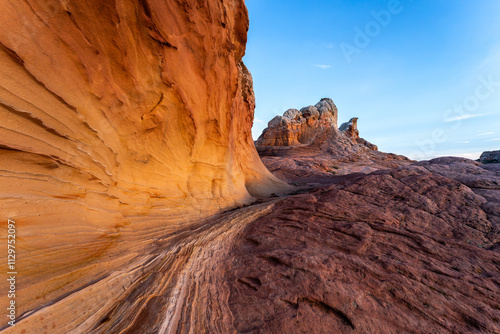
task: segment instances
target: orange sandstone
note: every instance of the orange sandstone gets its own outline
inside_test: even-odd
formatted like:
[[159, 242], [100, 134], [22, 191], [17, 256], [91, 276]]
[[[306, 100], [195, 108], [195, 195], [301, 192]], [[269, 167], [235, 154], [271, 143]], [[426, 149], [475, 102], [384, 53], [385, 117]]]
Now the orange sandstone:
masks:
[[[254, 102], [251, 77], [241, 60], [244, 55], [248, 25], [247, 11], [242, 0], [207, 1], [125, 0], [109, 1], [28, 0], [24, 1], [3, 1], [0, 22], [0, 220], [14, 219], [18, 226], [18, 271], [23, 274], [18, 286], [18, 324], [40, 321], [41, 311], [29, 316], [26, 312], [50, 306], [69, 294], [73, 295], [95, 280], [103, 280], [81, 301], [73, 301], [70, 305], [80, 304], [82, 315], [74, 316], [78, 308], [67, 307], [53, 318], [56, 326], [52, 333], [63, 332], [72, 328], [58, 326], [71, 323], [85, 333], [84, 321], [98, 310], [104, 312], [109, 305], [99, 298], [116, 299], [135, 274], [128, 272], [117, 278], [118, 268], [140, 260], [140, 250], [153, 243], [158, 235], [172, 233], [193, 220], [226, 208], [248, 203], [259, 197], [287, 189], [286, 185], [270, 174], [260, 161], [251, 136]], [[30, 333], [37, 332], [36, 326], [26, 325]], [[2, 295], [1, 306], [8, 300]], [[4, 223], [1, 236], [6, 236]]]

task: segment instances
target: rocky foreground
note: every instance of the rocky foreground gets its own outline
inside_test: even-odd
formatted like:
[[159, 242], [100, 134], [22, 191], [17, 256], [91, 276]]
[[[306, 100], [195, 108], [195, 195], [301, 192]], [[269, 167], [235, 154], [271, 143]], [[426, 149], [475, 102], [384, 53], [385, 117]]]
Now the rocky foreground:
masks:
[[[500, 333], [500, 164], [483, 164], [462, 158], [443, 158], [416, 163], [398, 155], [379, 152], [376, 146], [359, 137], [356, 118], [338, 127], [336, 105], [329, 99], [274, 119], [255, 147], [250, 135], [254, 103], [251, 77], [241, 61], [245, 48], [248, 17], [243, 1], [146, 0], [92, 1], [27, 0], [6, 2], [0, 14], [0, 219], [17, 221], [16, 326], [9, 326], [3, 314], [0, 331], [7, 333], [397, 333]], [[5, 310], [10, 301], [6, 294], [0, 295], [0, 306]], [[6, 279], [1, 279], [0, 290], [8, 291]], [[0, 231], [3, 239], [8, 233], [3, 222]], [[6, 252], [0, 253], [2, 263], [6, 263]]]
[[[415, 163], [401, 156], [379, 152], [376, 146], [359, 137], [355, 118], [337, 128], [337, 109], [330, 99], [323, 99], [318, 104], [298, 110], [290, 110], [272, 120], [256, 143], [265, 165], [282, 178], [301, 187], [297, 194], [277, 202], [272, 213], [253, 222], [245, 229], [243, 239], [233, 252], [240, 260], [234, 280], [249, 289], [232, 285], [238, 300], [236, 323], [239, 332], [294, 333], [500, 333], [500, 164], [492, 163], [487, 165], [467, 159], [450, 157]], [[493, 152], [485, 152], [480, 160], [493, 156]], [[321, 121], [332, 117], [330, 122]]]
[[488, 171], [471, 160], [456, 158], [444, 158], [366, 174], [359, 173], [329, 177], [329, 185], [279, 200], [274, 204], [271, 212], [247, 225], [226, 259], [228, 271], [226, 282], [230, 292], [229, 303], [234, 319], [235, 329], [241, 333], [499, 333], [500, 327], [500, 166]]

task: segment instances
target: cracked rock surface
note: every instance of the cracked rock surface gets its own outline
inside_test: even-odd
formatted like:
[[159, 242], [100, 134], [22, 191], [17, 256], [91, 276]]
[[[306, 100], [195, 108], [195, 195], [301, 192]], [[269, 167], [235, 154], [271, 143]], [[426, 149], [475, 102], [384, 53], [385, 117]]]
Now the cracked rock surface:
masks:
[[[500, 196], [499, 175], [485, 170], [472, 161], [450, 159], [380, 171], [369, 174], [354, 174], [338, 177], [332, 185], [287, 198], [275, 204], [272, 212], [250, 223], [236, 241], [227, 261], [228, 273], [226, 277], [230, 285], [230, 305], [238, 333], [498, 333], [500, 329], [500, 223], [499, 218]], [[476, 181], [482, 180], [486, 188], [469, 188], [461, 177], [465, 170], [476, 173]]]

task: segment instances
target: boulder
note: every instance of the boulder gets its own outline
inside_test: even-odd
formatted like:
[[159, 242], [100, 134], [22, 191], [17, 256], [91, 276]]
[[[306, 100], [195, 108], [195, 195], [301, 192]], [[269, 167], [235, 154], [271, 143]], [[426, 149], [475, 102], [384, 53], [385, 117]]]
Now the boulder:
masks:
[[500, 163], [500, 150], [495, 150], [497, 151], [486, 151], [482, 153], [479, 160], [483, 163], [485, 164], [492, 163]]
[[283, 117], [287, 118], [291, 120], [298, 120], [302, 117], [302, 113], [299, 110], [295, 109], [291, 108], [293, 109], [289, 109], [284, 113]]
[[302, 115], [304, 118], [315, 117], [319, 117], [320, 114], [318, 110], [315, 106], [310, 105], [310, 106], [302, 108], [300, 111]]

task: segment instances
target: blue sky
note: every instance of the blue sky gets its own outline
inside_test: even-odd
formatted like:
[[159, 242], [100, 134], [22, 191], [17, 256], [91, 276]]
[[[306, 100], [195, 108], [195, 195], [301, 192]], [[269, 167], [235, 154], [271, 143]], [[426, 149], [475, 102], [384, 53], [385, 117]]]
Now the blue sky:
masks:
[[339, 110], [339, 124], [353, 117], [359, 117], [358, 124], [361, 136], [379, 146], [382, 151], [403, 154], [419, 160], [448, 155], [461, 156], [477, 159], [482, 151], [500, 149], [500, 19], [500, 0], [403, 0], [399, 1], [325, 0], [245, 0], [250, 16], [250, 26], [245, 63], [253, 75], [256, 104], [254, 138], [259, 136], [269, 120], [290, 108], [300, 108], [317, 102], [323, 97], [332, 97]]

